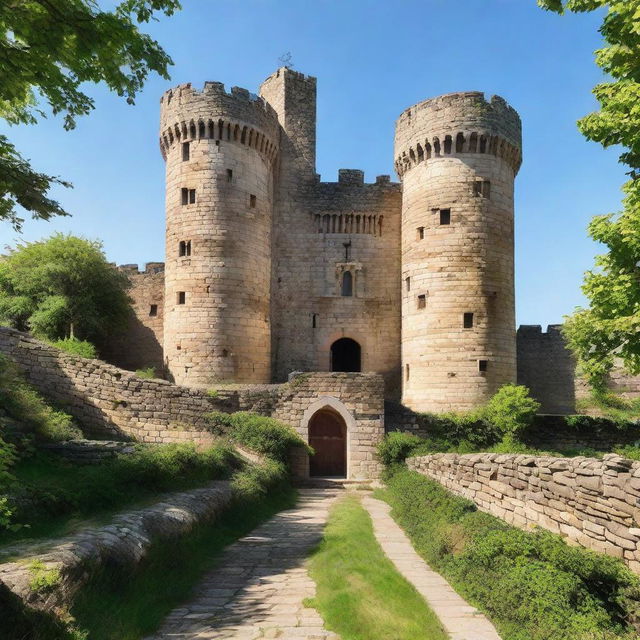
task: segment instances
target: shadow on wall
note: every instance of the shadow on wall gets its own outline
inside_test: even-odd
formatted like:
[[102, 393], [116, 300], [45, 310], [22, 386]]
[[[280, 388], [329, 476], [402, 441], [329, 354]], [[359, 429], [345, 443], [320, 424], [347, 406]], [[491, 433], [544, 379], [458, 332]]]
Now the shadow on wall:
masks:
[[134, 439], [144, 442], [194, 442], [198, 444], [209, 444], [215, 439], [206, 428], [205, 414], [211, 411], [237, 411], [237, 397], [234, 404], [233, 397], [211, 398], [205, 392], [176, 386], [166, 381], [141, 379], [133, 374], [98, 360], [92, 360], [65, 353], [16, 330], [0, 326], [0, 351], [10, 357], [21, 367], [30, 383], [47, 398], [65, 409], [79, 421], [87, 435], [100, 439]]

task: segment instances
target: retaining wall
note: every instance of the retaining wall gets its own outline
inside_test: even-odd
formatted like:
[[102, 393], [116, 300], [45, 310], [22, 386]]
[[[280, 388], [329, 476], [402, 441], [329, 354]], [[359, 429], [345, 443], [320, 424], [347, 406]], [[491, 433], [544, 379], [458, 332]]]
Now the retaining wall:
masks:
[[454, 493], [472, 500], [480, 510], [490, 513], [518, 527], [525, 528], [536, 525], [562, 535], [580, 545], [624, 560], [634, 572], [640, 573], [640, 463], [612, 454], [605, 455], [603, 459], [538, 457], [507, 454], [436, 454], [428, 456], [407, 459], [408, 467], [435, 480]]

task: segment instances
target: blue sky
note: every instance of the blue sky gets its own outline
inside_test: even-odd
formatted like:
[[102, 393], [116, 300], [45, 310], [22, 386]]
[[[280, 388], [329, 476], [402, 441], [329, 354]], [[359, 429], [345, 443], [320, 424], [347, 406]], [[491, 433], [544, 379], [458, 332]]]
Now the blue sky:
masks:
[[1, 127], [38, 170], [59, 175], [74, 183], [74, 189], [57, 189], [54, 194], [74, 217], [47, 222], [26, 222], [22, 237], [5, 225], [0, 226], [0, 246], [42, 238], [57, 230], [102, 239], [109, 259], [120, 264], [164, 260], [164, 169], [157, 142], [159, 95], [173, 84], [213, 80], [254, 90], [279, 64], [278, 57], [290, 50], [295, 69], [318, 77], [318, 169], [324, 180], [335, 180], [339, 168], [363, 168], [368, 182], [379, 174], [393, 174], [393, 134], [395, 118], [407, 107], [426, 98], [453, 91], [479, 90], [502, 96], [519, 111], [523, 121], [524, 163], [516, 183], [516, 280], [518, 324], [554, 324], [584, 300], [579, 290], [583, 272], [590, 267], [599, 248], [586, 236], [586, 226], [592, 215], [619, 210], [625, 168], [617, 163], [618, 152], [583, 140], [575, 121], [596, 107], [590, 89], [603, 78], [593, 61], [593, 51], [600, 46], [600, 14], [558, 16], [540, 10], [532, 0], [185, 0], [182, 12], [147, 27], [174, 59], [170, 82], [153, 77], [133, 107], [101, 88], [89, 88], [97, 107], [71, 134], [63, 131], [60, 119], [51, 118], [34, 127]]

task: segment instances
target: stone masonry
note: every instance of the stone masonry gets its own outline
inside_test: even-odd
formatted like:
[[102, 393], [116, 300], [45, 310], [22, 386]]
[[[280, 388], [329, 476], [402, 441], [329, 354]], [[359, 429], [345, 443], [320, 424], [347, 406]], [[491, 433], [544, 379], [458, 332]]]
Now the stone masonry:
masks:
[[[222, 383], [261, 384], [284, 382], [292, 371], [376, 372], [384, 377], [386, 397], [404, 401], [414, 411], [433, 411], [472, 408], [484, 402], [503, 382], [516, 381], [513, 276], [513, 181], [521, 162], [520, 123], [517, 113], [500, 98], [485, 99], [482, 93], [452, 94], [418, 104], [401, 114], [396, 129], [396, 168], [402, 184], [383, 175], [366, 184], [362, 170], [340, 169], [337, 182], [321, 182], [316, 172], [316, 79], [284, 67], [267, 77], [256, 95], [234, 86], [229, 93], [220, 82], [206, 82], [201, 91], [186, 83], [168, 91], [161, 98], [160, 148], [166, 163], [166, 258], [163, 294], [153, 303], [143, 286], [131, 289], [140, 324], [154, 332], [162, 350], [165, 374], [178, 383], [193, 387], [210, 387]], [[155, 345], [141, 345], [133, 330], [112, 361], [134, 368], [158, 362]], [[156, 305], [162, 328], [148, 320], [151, 305]], [[139, 343], [127, 353], [126, 343]], [[442, 225], [439, 211], [448, 212]]]
[[[82, 426], [86, 434], [102, 439], [129, 439], [149, 443], [188, 442], [204, 445], [212, 443], [216, 436], [208, 430], [205, 414], [214, 411], [248, 411], [275, 418], [293, 427], [304, 440], [308, 440], [309, 422], [317, 411], [328, 410], [338, 415], [344, 423], [347, 475], [351, 478], [369, 478], [378, 476], [380, 468], [375, 455], [376, 444], [384, 436], [384, 380], [379, 374], [337, 373], [311, 373], [294, 376], [291, 381], [283, 384], [225, 387], [211, 394], [201, 390], [178, 386], [164, 380], [142, 379], [130, 372], [97, 360], [91, 360], [68, 354], [15, 330], [0, 326], [0, 351], [16, 362], [24, 372], [29, 382], [44, 395], [73, 415]], [[296, 460], [295, 469], [300, 476], [309, 475], [307, 454]]]
[[410, 468], [435, 480], [454, 493], [473, 501], [479, 508], [521, 528], [539, 526], [559, 534], [580, 545], [622, 559], [636, 572], [640, 572], [640, 462], [628, 460], [614, 454], [605, 455], [602, 460], [582, 457], [570, 458], [540, 457], [506, 454], [437, 454], [429, 456], [411, 458], [406, 462]]

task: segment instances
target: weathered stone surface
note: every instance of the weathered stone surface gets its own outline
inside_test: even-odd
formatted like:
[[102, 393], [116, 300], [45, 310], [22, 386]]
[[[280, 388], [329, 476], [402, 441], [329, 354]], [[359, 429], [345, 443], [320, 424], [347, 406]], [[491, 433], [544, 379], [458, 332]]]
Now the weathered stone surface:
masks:
[[[3, 549], [0, 557], [17, 556], [17, 560], [0, 564], [0, 589], [7, 589], [31, 607], [46, 609], [70, 604], [74, 594], [98, 570], [108, 564], [134, 566], [145, 556], [154, 542], [173, 538], [188, 533], [196, 524], [215, 519], [231, 500], [232, 492], [229, 482], [217, 481], [207, 487], [168, 495], [164, 500], [144, 509], [128, 511], [116, 517], [109, 525], [84, 529], [66, 538], [29, 545], [18, 545]], [[43, 593], [33, 591], [30, 586], [33, 575], [29, 565], [35, 560], [47, 570], [58, 570], [62, 579], [54, 588]]]
[[[640, 468], [640, 463], [611, 455], [606, 456], [603, 460], [580, 458], [563, 459], [543, 457], [527, 459], [527, 468], [531, 473], [528, 481], [518, 479], [517, 484], [503, 472], [512, 467], [519, 473], [523, 460], [518, 456], [501, 456], [498, 460], [491, 454], [458, 455], [454, 454], [436, 454], [431, 456], [411, 458], [407, 462], [409, 467], [436, 480], [453, 492], [475, 502], [479, 509], [494, 514], [517, 526], [526, 528], [534, 524], [563, 535], [571, 542], [623, 559], [636, 572], [640, 566], [640, 511], [636, 505], [635, 491], [630, 485], [632, 479]], [[487, 469], [497, 468], [496, 479], [487, 479]], [[536, 472], [550, 470], [553, 475]], [[460, 479], [463, 468], [466, 480]]]

